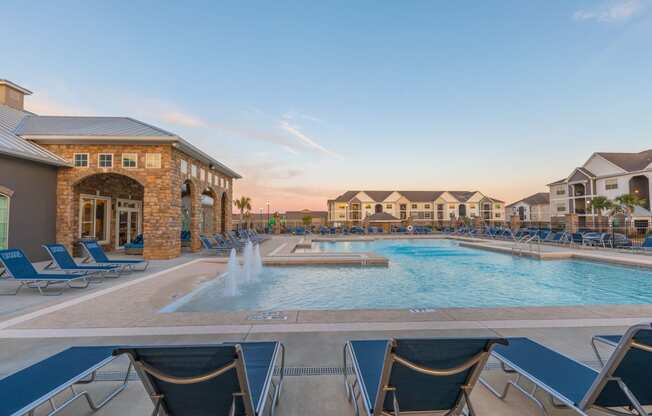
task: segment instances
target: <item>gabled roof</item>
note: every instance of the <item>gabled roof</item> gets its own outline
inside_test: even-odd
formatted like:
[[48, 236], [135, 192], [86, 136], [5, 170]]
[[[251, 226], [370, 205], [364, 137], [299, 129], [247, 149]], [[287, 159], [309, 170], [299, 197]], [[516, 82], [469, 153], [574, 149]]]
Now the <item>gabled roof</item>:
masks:
[[348, 202], [356, 196], [359, 192], [360, 191], [346, 191], [346, 192], [342, 194], [334, 199], [335, 202]]
[[366, 191], [365, 189], [364, 193], [370, 197], [373, 201], [378, 202], [383, 202], [387, 197], [391, 195], [394, 191]]
[[548, 184], [548, 186], [557, 185], [563, 184], [566, 183], [567, 179], [565, 178], [558, 180], [554, 182]]
[[444, 191], [398, 191], [399, 193], [412, 202], [434, 202]]
[[128, 117], [100, 117], [62, 116], [43, 116], [31, 115], [26, 117], [16, 130], [17, 134], [23, 136], [63, 136], [138, 137], [174, 137], [174, 134]]
[[39, 162], [56, 166], [71, 166], [66, 160], [54, 154], [35, 144], [16, 135], [14, 131], [23, 119], [31, 114], [29, 113], [15, 109], [5, 105], [0, 105], [0, 154], [3, 154], [15, 157]]
[[646, 150], [637, 153], [619, 153], [601, 152], [595, 153], [628, 172], [643, 170], [649, 166], [652, 162], [652, 149]]
[[522, 202], [528, 205], [548, 205], [550, 200], [550, 194], [547, 192], [539, 192], [541, 193], [536, 193], [525, 198], [507, 206], [510, 207]]
[[396, 221], [400, 221], [399, 219], [388, 213], [384, 212], [379, 212], [366, 217], [365, 220], [369, 222], [379, 222]]
[[461, 202], [465, 202], [469, 200], [476, 192], [474, 191], [448, 191], [449, 195], [450, 194], [459, 201]]

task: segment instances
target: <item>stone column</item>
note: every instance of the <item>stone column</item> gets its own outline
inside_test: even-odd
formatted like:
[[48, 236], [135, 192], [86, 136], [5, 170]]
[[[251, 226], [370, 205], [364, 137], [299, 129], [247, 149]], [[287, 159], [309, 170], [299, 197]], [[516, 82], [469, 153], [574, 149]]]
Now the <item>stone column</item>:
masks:
[[56, 225], [56, 242], [65, 245], [68, 250], [72, 253], [74, 248], [73, 245], [75, 237], [74, 220], [75, 213], [74, 209], [76, 205], [74, 199], [74, 190], [69, 177], [69, 169], [64, 168], [60, 168], [57, 174], [57, 183], [56, 196], [57, 200]]
[[565, 221], [566, 231], [572, 233], [573, 233], [577, 232], [579, 226], [578, 222], [579, 223], [577, 214], [571, 213], [565, 215]]
[[510, 218], [510, 229], [515, 232], [516, 231], [521, 228], [521, 223], [520, 219], [517, 214], [513, 214]]
[[143, 212], [143, 230], [144, 246], [143, 255], [145, 259], [170, 259], [179, 256], [181, 250], [180, 243], [181, 217], [181, 182], [176, 169], [147, 174], [144, 185]]
[[191, 252], [197, 252], [201, 250], [200, 229], [201, 213], [202, 215], [201, 195], [199, 191], [199, 187], [193, 182], [190, 198], [191, 198], [191, 214], [190, 231], [191, 235], [190, 248]]
[[212, 196], [214, 199], [212, 214], [212, 221], [213, 225], [212, 230], [212, 235], [220, 233], [220, 216], [221, 212], [220, 209], [221, 201], [221, 197], [220, 199], [214, 191]]
[[232, 222], [233, 198], [233, 179], [228, 179], [229, 186], [226, 192], [227, 196], [225, 203], [225, 207], [222, 208], [225, 209], [225, 231], [230, 232], [233, 228]]

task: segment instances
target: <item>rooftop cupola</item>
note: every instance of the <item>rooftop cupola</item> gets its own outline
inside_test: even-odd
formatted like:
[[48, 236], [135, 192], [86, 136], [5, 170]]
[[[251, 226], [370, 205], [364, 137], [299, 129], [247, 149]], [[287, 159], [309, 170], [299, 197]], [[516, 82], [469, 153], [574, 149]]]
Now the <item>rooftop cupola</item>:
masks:
[[10, 81], [4, 79], [0, 79], [0, 105], [6, 105], [15, 109], [24, 110], [24, 96], [33, 94], [32, 92]]

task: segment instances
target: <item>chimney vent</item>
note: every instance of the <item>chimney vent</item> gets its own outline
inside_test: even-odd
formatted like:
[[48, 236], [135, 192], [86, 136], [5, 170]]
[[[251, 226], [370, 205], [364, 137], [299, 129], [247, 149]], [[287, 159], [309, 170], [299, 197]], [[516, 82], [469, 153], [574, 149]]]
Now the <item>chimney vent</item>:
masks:
[[0, 105], [6, 105], [13, 108], [20, 110], [24, 110], [24, 95], [32, 95], [32, 92], [8, 80], [0, 79]]

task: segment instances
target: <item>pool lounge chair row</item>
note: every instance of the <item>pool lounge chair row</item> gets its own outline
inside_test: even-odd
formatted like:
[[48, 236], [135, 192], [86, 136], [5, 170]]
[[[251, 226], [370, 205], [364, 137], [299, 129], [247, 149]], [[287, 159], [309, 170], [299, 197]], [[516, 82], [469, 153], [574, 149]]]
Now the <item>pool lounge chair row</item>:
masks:
[[[542, 415], [547, 415], [546, 408], [539, 398], [538, 390], [546, 394], [554, 407], [569, 409], [582, 416], [594, 409], [612, 415], [649, 415], [645, 408], [652, 405], [652, 391], [647, 383], [652, 367], [652, 327], [649, 323], [632, 326], [623, 336], [602, 336], [594, 338], [614, 349], [599, 371], [527, 338], [502, 338], [498, 337], [361, 340], [346, 342], [343, 354], [344, 386], [354, 414], [370, 416], [393, 416], [443, 411], [446, 415], [477, 415], [470, 396], [478, 380], [500, 399], [505, 398], [512, 387], [537, 405]], [[23, 415], [48, 402], [55, 413], [82, 396], [94, 411], [103, 406], [126, 387], [130, 368], [134, 367], [154, 405], [153, 415], [273, 415], [282, 389], [285, 361], [285, 349], [278, 341], [175, 346], [133, 346], [73, 347], [0, 380], [0, 415]], [[118, 387], [97, 404], [87, 392], [75, 392], [73, 385], [93, 381], [98, 370], [122, 354], [129, 356], [127, 375]], [[503, 370], [514, 376], [500, 392], [479, 376], [491, 356], [500, 362]], [[57, 408], [51, 399], [65, 389], [71, 389], [74, 395]], [[535, 387], [526, 389], [523, 379]]]
[[[144, 271], [148, 265], [148, 261], [109, 259], [96, 241], [84, 241], [80, 243], [88, 255], [88, 260], [92, 259], [93, 264], [83, 263], [78, 265], [63, 244], [48, 244], [43, 246], [52, 260], [46, 267], [44, 272], [38, 272], [21, 249], [12, 249], [0, 250], [0, 263], [4, 268], [2, 276], [13, 280], [19, 283], [15, 291], [0, 293], [0, 295], [16, 295], [24, 287], [35, 289], [42, 295], [60, 295], [64, 290], [54, 291], [48, 290], [51, 286], [62, 285], [75, 289], [80, 289], [88, 287], [90, 283], [109, 277], [118, 277], [123, 273], [127, 273], [136, 270]], [[47, 271], [55, 267], [57, 270]]]

